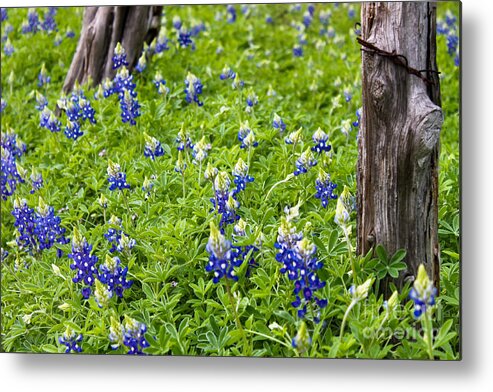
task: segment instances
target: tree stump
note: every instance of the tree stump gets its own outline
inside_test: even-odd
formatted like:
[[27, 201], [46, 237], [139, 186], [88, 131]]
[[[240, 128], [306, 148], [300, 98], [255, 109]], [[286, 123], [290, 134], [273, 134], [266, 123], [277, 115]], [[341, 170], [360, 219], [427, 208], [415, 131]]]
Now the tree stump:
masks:
[[97, 85], [106, 77], [113, 78], [115, 72], [112, 67], [112, 60], [114, 49], [119, 41], [127, 53], [127, 59], [130, 69], [135, 66], [141, 53], [144, 42], [150, 43], [157, 35], [159, 31], [162, 6], [131, 6], [129, 7], [87, 7], [84, 12], [83, 25], [77, 48], [63, 86], [64, 92], [69, 92], [77, 80], [81, 84], [91, 81], [93, 85]]
[[[402, 286], [404, 280], [412, 280], [416, 275], [418, 266], [422, 263], [438, 288], [439, 281], [438, 204], [438, 167], [440, 130], [443, 120], [441, 108], [439, 82], [436, 63], [436, 4], [427, 2], [368, 2], [362, 4], [361, 18], [362, 24], [361, 40], [385, 52], [380, 53], [362, 45], [362, 84], [363, 106], [358, 147], [359, 152], [357, 184], [358, 188], [358, 232], [357, 249], [360, 254], [366, 254], [374, 245], [382, 244], [391, 255], [402, 247], [408, 252], [405, 261], [408, 267], [406, 273], [398, 279], [397, 285]], [[412, 68], [416, 71], [429, 70], [425, 72], [412, 73]]]

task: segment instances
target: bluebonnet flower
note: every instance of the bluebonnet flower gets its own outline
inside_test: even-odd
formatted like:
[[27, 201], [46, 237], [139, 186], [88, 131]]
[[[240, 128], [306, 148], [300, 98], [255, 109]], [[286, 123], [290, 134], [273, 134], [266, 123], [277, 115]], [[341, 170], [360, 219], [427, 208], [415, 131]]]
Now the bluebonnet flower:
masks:
[[41, 68], [40, 72], [38, 75], [38, 87], [41, 87], [46, 84], [50, 83], [51, 79], [52, 78], [47, 75], [47, 71], [45, 65], [44, 63]]
[[258, 98], [256, 94], [252, 91], [247, 95], [246, 101], [247, 103], [247, 107], [253, 107], [253, 106], [258, 104]]
[[102, 89], [104, 98], [106, 98], [113, 94], [115, 91], [113, 84], [113, 83], [109, 78], [105, 78], [101, 84]]
[[128, 122], [132, 125], [136, 125], [135, 119], [140, 116], [140, 105], [129, 90], [124, 90], [124, 93], [120, 95], [121, 116], [123, 124]]
[[169, 39], [166, 37], [164, 29], [163, 31], [161, 31], [157, 39], [154, 50], [155, 53], [158, 54], [163, 52], [169, 50], [169, 45], [168, 47]]
[[27, 18], [28, 18], [27, 22], [23, 22], [21, 30], [23, 34], [32, 33], [36, 33], [38, 30], [40, 24], [39, 20], [39, 16], [35, 8], [29, 8]]
[[114, 351], [121, 346], [126, 346], [128, 350], [127, 354], [134, 355], [145, 355], [142, 350], [150, 346], [144, 336], [147, 330], [146, 325], [125, 315], [123, 324], [120, 323], [118, 319], [111, 315], [109, 340], [112, 342], [111, 347]]
[[128, 91], [132, 97], [136, 97], [135, 89], [136, 85], [133, 81], [133, 75], [130, 74], [127, 68], [123, 67], [117, 73], [111, 85], [107, 82], [103, 84], [103, 89], [108, 92], [108, 95], [111, 95], [113, 93], [118, 93], [120, 100], [122, 99], [125, 91]]
[[93, 124], [97, 123], [96, 122], [95, 115], [95, 111], [92, 107], [89, 101], [90, 100], [85, 99], [85, 97], [80, 97], [79, 104], [79, 105], [81, 112], [81, 117], [83, 121], [88, 120]]
[[186, 130], [182, 127], [178, 134], [176, 140], [175, 138], [175, 142], [178, 144], [177, 147], [178, 151], [182, 151], [186, 148], [193, 149], [194, 146], [190, 137], [188, 133], [184, 131]]
[[3, 30], [3, 34], [1, 37], [1, 42], [5, 42], [8, 38], [8, 35], [14, 30], [13, 26], [10, 23], [6, 23], [3, 27], [2, 32]]
[[40, 117], [40, 126], [46, 128], [52, 132], [59, 132], [61, 128], [61, 123], [57, 118], [52, 111], [45, 107], [42, 112], [41, 110]]
[[356, 115], [357, 119], [351, 124], [355, 127], [359, 127], [361, 119], [362, 109], [363, 108], [358, 108], [356, 111]]
[[6, 56], [11, 56], [14, 51], [14, 48], [9, 38], [8, 37], [4, 45], [4, 52]]
[[209, 254], [209, 261], [206, 266], [205, 271], [214, 273], [213, 282], [218, 283], [223, 277], [235, 281], [239, 280], [233, 267], [239, 267], [244, 260], [234, 258], [235, 251], [232, 248], [231, 241], [227, 240], [214, 223], [210, 222], [210, 236], [207, 244], [206, 249]]
[[234, 80], [236, 78], [236, 74], [229, 66], [225, 65], [223, 69], [221, 75], [220, 73], [220, 78], [221, 80], [230, 79]]
[[285, 139], [285, 143], [289, 145], [291, 144], [294, 145], [298, 144], [302, 139], [302, 132], [301, 134], [302, 129], [301, 127], [296, 131], [294, 131], [289, 134]]
[[98, 277], [101, 282], [107, 285], [108, 289], [111, 293], [115, 293], [118, 297], [122, 298], [124, 290], [128, 289], [132, 286], [133, 282], [132, 280], [127, 280], [128, 267], [123, 268], [121, 265], [121, 261], [119, 257], [111, 257], [107, 254], [104, 264], [100, 265], [99, 270], [99, 275]]
[[329, 143], [328, 138], [329, 138], [327, 134], [319, 127], [315, 133], [313, 134], [312, 138], [313, 142], [314, 140], [315, 146], [310, 149], [318, 153], [327, 152], [331, 151], [331, 146]]
[[125, 315], [124, 328], [123, 343], [128, 349], [127, 354], [134, 355], [144, 355], [143, 349], [149, 347], [149, 344], [145, 338], [145, 334], [147, 330], [147, 326], [143, 323], [137, 321]]
[[102, 308], [108, 306], [109, 303], [113, 295], [113, 293], [109, 288], [107, 285], [103, 284], [100, 280], [96, 280], [95, 282], [95, 286], [94, 297], [98, 307]]
[[191, 32], [191, 36], [194, 37], [198, 35], [199, 35], [199, 33], [206, 30], [206, 28], [205, 24], [201, 21], [197, 22], [193, 20], [192, 19]]
[[17, 228], [19, 235], [16, 239], [16, 243], [21, 249], [25, 248], [31, 252], [37, 249], [37, 237], [35, 232], [36, 226], [34, 211], [34, 209], [29, 208], [26, 200], [17, 198], [14, 202], [14, 207], [12, 213], [15, 219], [14, 226]]
[[104, 194], [101, 194], [99, 198], [98, 197], [98, 202], [100, 206], [104, 209], [106, 209], [108, 206], [108, 201]]
[[297, 169], [294, 171], [294, 175], [297, 176], [300, 174], [305, 173], [307, 172], [309, 168], [314, 166], [317, 164], [317, 160], [313, 157], [313, 155], [309, 148], [301, 154], [301, 156], [297, 159], [295, 164]]
[[273, 125], [274, 128], [279, 130], [280, 132], [284, 132], [286, 128], [286, 124], [284, 123], [282, 119], [278, 114], [274, 114]]
[[40, 196], [38, 208], [35, 213], [35, 228], [34, 233], [36, 233], [39, 250], [50, 249], [54, 244], [56, 242], [60, 244], [65, 244], [69, 242], [65, 235], [65, 228], [60, 227], [61, 221], [60, 217], [56, 216], [54, 213], [54, 208], [47, 205]]
[[269, 24], [272, 24], [273, 23], [273, 19], [271, 15], [267, 15], [265, 18], [265, 22]]
[[121, 168], [119, 164], [115, 163], [110, 160], [108, 164], [107, 172], [108, 176], [108, 181], [110, 185], [109, 189], [112, 191], [116, 189], [122, 190], [126, 188], [130, 188], [130, 185], [126, 181], [126, 173], [121, 172]]
[[113, 214], [108, 222], [109, 226], [110, 225], [115, 227], [109, 227], [107, 233], [104, 234], [104, 237], [110, 242], [112, 246], [110, 250], [111, 253], [117, 251], [117, 247], [121, 238], [123, 231], [121, 228], [121, 220]]
[[293, 55], [296, 57], [302, 57], [303, 55], [303, 49], [301, 45], [295, 45], [293, 48]]
[[127, 66], [129, 65], [127, 61], [125, 49], [123, 47], [120, 42], [118, 42], [114, 50], [114, 54], [112, 58], [113, 64], [113, 69], [117, 69], [123, 66]]
[[181, 18], [177, 15], [175, 15], [172, 20], [173, 27], [177, 30], [178, 30], [182, 27], [182, 23]]
[[44, 15], [44, 19], [41, 23], [41, 29], [45, 31], [46, 32], [50, 32], [57, 31], [57, 25], [55, 20], [54, 17], [57, 11], [56, 7], [49, 7], [47, 13], [46, 11]]
[[11, 130], [10, 132], [2, 133], [0, 142], [1, 150], [1, 167], [0, 184], [2, 199], [5, 200], [15, 192], [18, 183], [24, 183], [25, 171], [16, 160], [19, 157], [26, 151], [26, 145], [18, 139], [16, 134]]
[[191, 32], [183, 26], [178, 30], [177, 35], [177, 43], [178, 41], [180, 47], [185, 48], [189, 47], [190, 45], [193, 51], [195, 48], [194, 42], [191, 38]]
[[46, 97], [37, 91], [36, 92], [35, 94], [36, 98], [36, 102], [35, 109], [39, 111], [42, 111], [48, 104]]
[[217, 168], [212, 166], [209, 161], [204, 172], [204, 178], [207, 180], [211, 181], [211, 182], [214, 187], [214, 180], [218, 173], [218, 169]]
[[65, 33], [66, 38], [74, 38], [75, 36], [75, 35], [74, 31], [69, 28], [67, 28], [66, 35]]
[[8, 19], [7, 9], [3, 7], [1, 7], [0, 10], [0, 22], [3, 22]]
[[138, 72], [142, 73], [145, 69], [147, 66], [146, 55], [144, 50], [141, 55], [135, 68]]
[[69, 326], [67, 326], [66, 330], [62, 336], [58, 338], [59, 343], [65, 345], [66, 347], [65, 353], [76, 352], [82, 352], [82, 349], [80, 345], [83, 339], [83, 334], [78, 334]]
[[239, 90], [243, 88], [244, 86], [244, 81], [240, 79], [239, 75], [237, 72], [236, 74], [231, 85], [233, 89], [237, 89]]
[[336, 213], [334, 219], [335, 223], [340, 226], [343, 230], [346, 237], [348, 237], [351, 231], [351, 228], [349, 224], [350, 215], [349, 214], [350, 207], [349, 206], [350, 197], [349, 189], [345, 186], [343, 191], [337, 201], [336, 209]]
[[319, 14], [319, 19], [322, 25], [326, 26], [328, 24], [329, 20], [332, 15], [331, 11], [327, 9], [328, 10], [321, 10]]
[[[245, 260], [248, 255], [250, 255], [250, 257], [245, 275], [247, 277], [249, 277], [251, 273], [251, 269], [259, 266], [255, 259], [255, 253], [259, 251], [259, 248], [255, 245], [247, 245], [241, 246], [234, 244], [232, 247], [233, 251], [234, 263], [241, 265]], [[246, 228], [247, 224], [244, 220], [240, 218], [237, 222], [234, 227], [234, 235], [235, 239], [239, 237], [246, 237]]]
[[156, 157], [164, 155], [164, 150], [161, 144], [156, 138], [152, 137], [145, 133], [144, 134], [145, 141], [144, 156], [149, 157], [153, 160], [155, 160], [155, 156]]
[[343, 90], [343, 94], [345, 98], [346, 103], [347, 102], [350, 102], [352, 98], [352, 94], [348, 88], [346, 88]]
[[234, 182], [236, 186], [236, 190], [233, 190], [233, 194], [237, 194], [241, 191], [246, 190], [246, 184], [254, 181], [254, 178], [248, 174], [249, 166], [243, 161], [240, 157], [233, 170]]
[[244, 140], [252, 131], [249, 125], [249, 123], [250, 122], [246, 121], [242, 123], [241, 122], [240, 127], [238, 133], [238, 140], [243, 143], [241, 144], [243, 145]]
[[305, 28], [308, 28], [312, 22], [313, 18], [312, 14], [308, 11], [306, 11], [303, 16], [303, 26], [304, 24]]
[[227, 5], [226, 10], [228, 14], [228, 15], [227, 19], [228, 23], [233, 23], [236, 21], [237, 15], [235, 7], [232, 5]]
[[163, 78], [160, 72], [157, 72], [153, 80], [153, 82], [159, 94], [163, 94], [165, 95], [169, 93], [169, 88], [164, 86], [166, 85], [166, 81]]
[[456, 32], [450, 32], [447, 36], [447, 47], [448, 53], [451, 57], [452, 56], [456, 54], [459, 42], [459, 37], [454, 33]]
[[43, 179], [41, 173], [37, 172], [33, 167], [31, 176], [30, 176], [32, 187], [31, 191], [29, 192], [32, 194], [34, 194], [36, 190], [39, 190], [43, 185]]
[[81, 136], [83, 135], [83, 132], [78, 121], [72, 121], [68, 120], [64, 132], [67, 138], [71, 139], [76, 140]]
[[204, 104], [199, 99], [199, 95], [202, 94], [203, 84], [202, 86], [201, 80], [194, 75], [189, 72], [185, 80], [185, 85], [186, 87], [184, 91], [186, 95], [186, 103], [192, 103], [194, 102], [198, 104], [198, 106], [202, 106]]
[[194, 161], [195, 164], [200, 163], [207, 157], [208, 153], [208, 152], [211, 148], [211, 144], [206, 142], [205, 137], [206, 136], [202, 137], [200, 141], [196, 143], [193, 147], [192, 154]]
[[305, 323], [306, 322], [302, 321], [295, 337], [292, 338], [292, 342], [291, 343], [293, 348], [295, 348], [298, 352], [302, 353], [306, 352], [309, 348], [312, 342], [312, 341]]
[[[142, 188], [141, 188], [145, 195], [144, 197], [146, 201], [149, 197], [150, 197], [151, 193], [152, 188], [153, 190], [154, 184], [153, 182], [149, 180], [147, 176], [145, 176], [145, 177]], [[152, 180], [154, 176], [151, 176], [151, 178]]]
[[7, 102], [2, 98], [0, 98], [0, 113], [2, 113], [5, 109], [7, 105]]
[[277, 240], [274, 245], [278, 251], [275, 257], [277, 261], [281, 263], [283, 266], [280, 271], [282, 273], [288, 273], [289, 280], [295, 280], [297, 277], [295, 270], [291, 271], [296, 265], [296, 259], [295, 247], [296, 243], [302, 239], [304, 235], [300, 232], [297, 232], [293, 220], [290, 216], [281, 218], [281, 224], [278, 230]]
[[433, 286], [433, 282], [429, 278], [427, 274], [426, 270], [423, 264], [421, 264], [418, 269], [417, 277], [410, 292], [409, 297], [414, 303], [414, 316], [418, 318], [429, 309], [435, 305], [435, 298], [437, 294], [437, 289]]
[[76, 270], [76, 276], [71, 280], [75, 283], [82, 282], [85, 286], [82, 290], [82, 294], [85, 299], [89, 299], [91, 292], [91, 287], [93, 286], [97, 272], [95, 265], [98, 260], [97, 256], [91, 255], [92, 247], [75, 227], [72, 242], [72, 252], [67, 256], [74, 261], [70, 266], [71, 270]]
[[330, 175], [320, 168], [318, 176], [315, 183], [316, 191], [315, 198], [320, 199], [324, 208], [326, 208], [330, 199], [337, 199], [337, 195], [333, 193], [337, 185], [330, 180]]
[[354, 7], [350, 6], [348, 9], [348, 15], [349, 19], [354, 19], [354, 18], [356, 14]]
[[[295, 254], [294, 260], [289, 269], [288, 275], [291, 280], [295, 280], [295, 287], [293, 292], [296, 299], [292, 303], [292, 307], [299, 308], [298, 313], [298, 317], [302, 318], [306, 315], [307, 309], [307, 304], [314, 303], [321, 309], [327, 306], [327, 300], [317, 298], [314, 294], [314, 292], [325, 287], [326, 283], [321, 281], [317, 275], [317, 271], [322, 268], [323, 264], [316, 256], [316, 246], [306, 238], [304, 238], [297, 242], [294, 248]], [[315, 316], [314, 320], [317, 324], [319, 321], [319, 316]]]
[[235, 222], [240, 218], [236, 211], [239, 207], [239, 204], [235, 198], [235, 195], [230, 190], [231, 181], [227, 172], [221, 171], [215, 177], [213, 185], [215, 197], [210, 199], [217, 213], [221, 215], [220, 227], [222, 232], [224, 231], [224, 227]]
[[175, 165], [174, 169], [176, 172], [181, 174], [184, 175], [184, 171], [186, 170], [187, 166], [187, 165], [183, 157], [181, 149], [178, 153], [178, 158]]
[[2, 262], [8, 257], [9, 253], [8, 251], [3, 248], [0, 248], [0, 261]]
[[455, 24], [457, 19], [455, 15], [449, 10], [446, 11], [445, 20], [446, 24], [450, 27], [455, 27]]

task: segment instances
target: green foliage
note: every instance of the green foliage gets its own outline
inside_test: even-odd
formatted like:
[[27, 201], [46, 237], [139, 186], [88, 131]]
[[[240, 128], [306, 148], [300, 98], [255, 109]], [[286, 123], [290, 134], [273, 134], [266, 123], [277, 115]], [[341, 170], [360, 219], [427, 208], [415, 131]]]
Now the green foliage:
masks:
[[[114, 296], [107, 307], [99, 308], [93, 297], [84, 301], [67, 257], [71, 244], [57, 246], [65, 255], [57, 259], [55, 247], [33, 256], [11, 245], [16, 236], [12, 214], [13, 198], [1, 202], [1, 246], [10, 253], [2, 263], [1, 333], [2, 349], [11, 352], [64, 352], [58, 341], [68, 326], [84, 336], [82, 352], [95, 354], [126, 353], [122, 346], [113, 352], [109, 338], [110, 318], [128, 316], [147, 324], [148, 355], [201, 355], [279, 357], [428, 358], [419, 323], [412, 315], [412, 302], [408, 301], [409, 283], [398, 294], [398, 305], [389, 311], [379, 290], [381, 281], [389, 281], [389, 290], [405, 267], [405, 249], [390, 256], [380, 245], [366, 255], [354, 256], [355, 212], [351, 210], [349, 242], [334, 220], [335, 199], [324, 209], [314, 195], [318, 167], [323, 166], [341, 193], [345, 185], [356, 195], [357, 130], [351, 125], [361, 104], [360, 53], [346, 5], [317, 4], [318, 9], [331, 9], [335, 38], [320, 37], [317, 16], [307, 32], [308, 42], [300, 59], [291, 54], [298, 35], [289, 23], [302, 20], [303, 13], [289, 12], [291, 5], [256, 5], [248, 18], [239, 12], [236, 24], [214, 19], [217, 12], [225, 12], [225, 6], [165, 6], [167, 35], [175, 39], [170, 20], [177, 14], [189, 26], [192, 19], [204, 21], [207, 29], [195, 38], [197, 50], [181, 49], [170, 43], [170, 50], [151, 58], [143, 74], [134, 74], [141, 114], [135, 127], [122, 124], [116, 96], [93, 101], [94, 87], [82, 86], [96, 111], [97, 125], [83, 125], [84, 135], [75, 142], [40, 127], [31, 92], [39, 88], [54, 109], [78, 39], [64, 39], [60, 46], [54, 46], [54, 34], [21, 35], [20, 27], [27, 14], [27, 9], [8, 9], [8, 22], [16, 28], [9, 36], [16, 50], [11, 57], [1, 55], [2, 97], [8, 104], [1, 117], [2, 132], [12, 127], [28, 147], [20, 162], [29, 172], [33, 166], [43, 174], [44, 187], [31, 196], [29, 180], [15, 192], [35, 207], [39, 194], [57, 212], [69, 234], [77, 226], [102, 263], [111, 247], [104, 237], [112, 214], [122, 219], [123, 231], [136, 241], [136, 247], [120, 256], [134, 283], [121, 299]], [[447, 53], [445, 37], [438, 36], [438, 58], [445, 123], [441, 134], [439, 236], [441, 251], [441, 287], [432, 321], [437, 333], [432, 346], [435, 359], [459, 359], [459, 305], [460, 266], [458, 70]], [[224, 280], [215, 285], [205, 269], [208, 258], [206, 247], [211, 219], [217, 221], [210, 200], [214, 195], [210, 182], [199, 182], [199, 169], [188, 152], [184, 156], [188, 165], [183, 177], [173, 170], [178, 157], [175, 139], [182, 126], [196, 143], [203, 136], [213, 145], [206, 162], [230, 174], [239, 158], [250, 162], [250, 173], [255, 179], [239, 196], [239, 214], [248, 224], [247, 234], [239, 243], [249, 246], [262, 237], [255, 266], [247, 277], [247, 261], [238, 270], [239, 281], [232, 284], [229, 295]], [[329, 302], [321, 312], [319, 325], [305, 320], [312, 344], [303, 353], [290, 345], [302, 325], [293, 306], [293, 282], [281, 273], [274, 246], [284, 207], [300, 204], [300, 215], [296, 226], [317, 245], [317, 258], [325, 264], [318, 274], [326, 284], [319, 294]], [[319, 127], [329, 134], [332, 156], [320, 159], [318, 166], [301, 175], [284, 181], [295, 168], [295, 160], [312, 144], [311, 135]], [[203, 107], [188, 105], [184, 99], [184, 80], [189, 70], [204, 82]], [[106, 171], [108, 158], [120, 164], [132, 188], [124, 192], [109, 192]], [[344, 336], [339, 336], [342, 321], [351, 302], [350, 285], [375, 279], [368, 296], [357, 303], [348, 314]], [[59, 8], [56, 18], [62, 33], [68, 26], [77, 33], [81, 29], [82, 8]], [[251, 153], [241, 149], [236, 135], [241, 122], [248, 120], [259, 144]], [[166, 154], [152, 161], [144, 156], [144, 131], [162, 142]], [[235, 90], [218, 76], [227, 64], [245, 81], [245, 91]], [[166, 98], [158, 94], [152, 80], [158, 70], [171, 90]], [[37, 76], [43, 62], [52, 80], [48, 87], [37, 88]], [[250, 114], [245, 111], [246, 92], [252, 88], [260, 99]], [[283, 137], [301, 127], [303, 141], [296, 145], [286, 145]], [[272, 128], [273, 113], [280, 114], [287, 126], [284, 136]], [[145, 177], [154, 176], [154, 186], [148, 199], [141, 189]], [[440, 16], [449, 8], [458, 16], [457, 4], [439, 4]], [[103, 211], [97, 199], [104, 193], [109, 207]], [[344, 102], [343, 89], [347, 88], [353, 95], [351, 102]], [[264, 21], [267, 13], [274, 17], [272, 26]], [[227, 227], [225, 235], [231, 239], [232, 227]], [[349, 136], [341, 132], [349, 124]], [[316, 41], [325, 45], [317, 50]], [[14, 75], [11, 85], [7, 76]]]

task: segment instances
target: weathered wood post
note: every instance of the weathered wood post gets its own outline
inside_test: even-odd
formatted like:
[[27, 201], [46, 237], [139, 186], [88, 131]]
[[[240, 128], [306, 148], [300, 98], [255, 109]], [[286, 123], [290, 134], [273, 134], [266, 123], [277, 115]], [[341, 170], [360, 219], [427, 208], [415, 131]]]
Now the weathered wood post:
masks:
[[438, 287], [439, 281], [438, 203], [438, 167], [440, 130], [443, 121], [441, 108], [439, 82], [436, 63], [436, 4], [428, 2], [367, 2], [362, 4], [361, 19], [362, 71], [363, 107], [359, 140], [358, 177], [358, 253], [367, 253], [374, 245], [382, 244], [390, 254], [401, 248], [407, 249], [406, 263], [408, 267], [406, 274], [400, 277], [398, 284], [402, 285], [404, 279], [415, 276], [419, 264], [423, 263]]
[[90, 79], [95, 86], [107, 77], [111, 78], [115, 75], [112, 66], [112, 59], [115, 46], [119, 41], [125, 49], [127, 54], [127, 60], [131, 68], [135, 65], [143, 47], [144, 42], [150, 43], [159, 31], [162, 6], [118, 6], [114, 7], [87, 7], [84, 12], [83, 25], [77, 48], [63, 86], [63, 90], [67, 92], [71, 90], [75, 82], [84, 83]]

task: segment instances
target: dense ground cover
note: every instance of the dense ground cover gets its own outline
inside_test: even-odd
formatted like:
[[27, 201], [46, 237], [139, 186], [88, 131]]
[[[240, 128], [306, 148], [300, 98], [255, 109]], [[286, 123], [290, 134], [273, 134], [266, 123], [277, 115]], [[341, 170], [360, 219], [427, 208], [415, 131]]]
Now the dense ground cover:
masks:
[[[354, 255], [358, 110], [361, 106], [360, 53], [354, 28], [360, 8], [343, 4], [289, 5], [164, 7], [161, 37], [147, 49], [147, 60], [129, 79], [122, 64], [115, 80], [96, 88], [83, 87], [64, 99], [60, 90], [78, 40], [83, 10], [78, 8], [36, 9], [40, 23], [25, 8], [2, 11], [2, 182], [1, 240], [2, 252], [2, 344], [4, 351], [110, 353], [143, 352], [147, 354], [290, 356], [455, 359], [459, 357], [459, 70], [456, 57], [458, 5], [444, 2], [439, 9], [438, 59], [445, 119], [441, 137], [440, 174], [440, 205], [441, 287], [434, 305], [419, 309], [419, 298], [430, 286], [423, 274], [418, 280], [423, 287], [408, 285], [388, 299], [378, 293], [379, 282], [403, 272], [402, 252], [390, 256], [380, 247], [375, 257]], [[57, 101], [60, 107], [60, 125], [54, 113]], [[435, 339], [423, 338], [432, 327]], [[124, 60], [123, 51], [114, 60]]]

